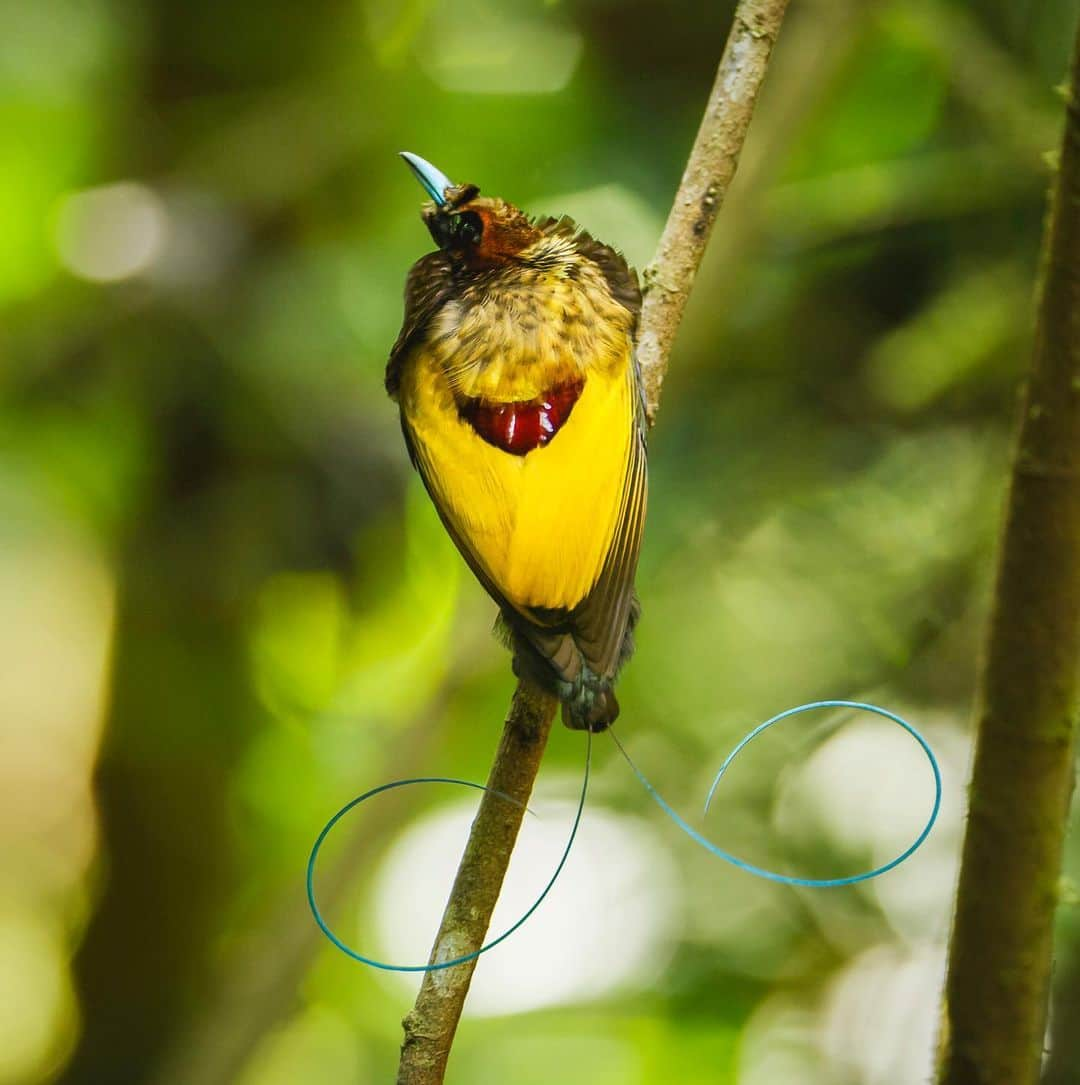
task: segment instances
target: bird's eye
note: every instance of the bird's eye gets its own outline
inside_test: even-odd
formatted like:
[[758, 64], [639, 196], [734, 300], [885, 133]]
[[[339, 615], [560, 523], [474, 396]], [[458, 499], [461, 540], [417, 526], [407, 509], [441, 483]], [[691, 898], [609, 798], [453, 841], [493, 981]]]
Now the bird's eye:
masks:
[[448, 252], [461, 252], [480, 243], [484, 228], [484, 221], [476, 211], [457, 212], [445, 210], [439, 210], [425, 215], [425, 221], [434, 240], [441, 249]]
[[483, 232], [483, 221], [478, 213], [471, 211], [467, 211], [455, 216], [456, 234], [459, 240], [463, 243], [473, 245], [479, 243]]

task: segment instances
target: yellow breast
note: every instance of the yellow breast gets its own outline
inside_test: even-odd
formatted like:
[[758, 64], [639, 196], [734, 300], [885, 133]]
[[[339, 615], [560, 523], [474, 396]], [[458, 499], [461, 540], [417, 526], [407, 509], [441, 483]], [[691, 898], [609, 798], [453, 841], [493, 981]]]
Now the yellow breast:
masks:
[[522, 456], [510, 454], [484, 441], [460, 415], [442, 360], [433, 353], [420, 353], [406, 366], [399, 395], [404, 417], [427, 487], [460, 541], [507, 600], [520, 607], [572, 607], [584, 598], [597, 580], [615, 533], [636, 419], [630, 340], [626, 332], [619, 357], [608, 349], [602, 365], [586, 369], [583, 391], [567, 421], [550, 442]]

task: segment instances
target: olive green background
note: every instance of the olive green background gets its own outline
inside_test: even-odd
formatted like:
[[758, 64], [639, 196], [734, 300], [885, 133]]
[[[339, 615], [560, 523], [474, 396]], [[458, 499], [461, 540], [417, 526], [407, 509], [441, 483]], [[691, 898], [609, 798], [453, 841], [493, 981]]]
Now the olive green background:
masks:
[[[326, 817], [355, 794], [399, 775], [484, 776], [512, 687], [508, 656], [489, 634], [494, 609], [464, 570], [411, 472], [382, 377], [408, 266], [430, 246], [417, 214], [422, 194], [395, 155], [403, 147], [535, 214], [567, 212], [643, 267], [658, 237], [723, 46], [730, 3], [264, 1], [4, 0], [0, 4], [0, 559], [0, 1084], [389, 1082], [410, 988], [345, 959], [316, 934], [302, 895], [307, 850]], [[650, 444], [651, 504], [638, 584], [643, 606], [637, 654], [621, 681], [619, 735], [668, 798], [693, 817], [724, 754], [758, 720], [822, 696], [870, 699], [906, 714], [936, 745], [946, 778], [943, 820], [923, 852], [879, 884], [819, 893], [768, 885], [715, 863], [667, 825], [602, 737], [589, 807], [649, 872], [636, 891], [607, 892], [570, 868], [556, 892], [582, 911], [643, 920], [618, 946], [574, 949], [590, 989], [562, 965], [559, 994], [539, 962], [502, 977], [530, 1009], [465, 1017], [447, 1080], [461, 1084], [908, 1085], [927, 1074], [962, 816], [968, 725], [1017, 390], [1028, 355], [1040, 230], [1075, 4], [795, 0], [783, 31], [745, 153], [686, 315]], [[715, 841], [759, 864], [817, 876], [858, 871], [903, 849], [925, 817], [931, 792], [925, 760], [883, 722], [802, 717], [749, 748], [719, 792], [707, 828]], [[459, 795], [410, 789], [348, 822], [327, 853], [319, 884], [343, 938], [385, 954], [385, 864]], [[1080, 1003], [1080, 913], [1066, 887], [1047, 1082], [1080, 1080], [1080, 1043], [1063, 1023]], [[539, 799], [576, 794], [584, 739], [559, 729], [550, 749]], [[419, 865], [407, 884], [437, 908], [449, 886]], [[539, 886], [551, 862], [520, 856]], [[409, 942], [422, 959], [432, 930], [416, 928]], [[496, 949], [477, 974], [509, 968]], [[1075, 830], [1067, 869], [1080, 871]]]

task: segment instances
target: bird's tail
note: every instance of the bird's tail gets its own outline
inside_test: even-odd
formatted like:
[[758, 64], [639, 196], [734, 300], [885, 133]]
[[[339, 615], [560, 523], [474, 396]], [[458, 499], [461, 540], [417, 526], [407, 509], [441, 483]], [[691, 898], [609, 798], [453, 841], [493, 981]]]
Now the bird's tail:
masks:
[[619, 704], [610, 681], [603, 679], [584, 668], [583, 673], [588, 678], [562, 700], [562, 718], [565, 725], [573, 729], [600, 732], [611, 726], [619, 715]]
[[613, 689], [614, 678], [597, 673], [583, 654], [571, 632], [527, 627], [505, 614], [499, 628], [512, 649], [515, 674], [532, 680], [558, 697], [562, 704], [562, 721], [572, 729], [599, 732], [608, 728], [619, 715], [619, 704]]

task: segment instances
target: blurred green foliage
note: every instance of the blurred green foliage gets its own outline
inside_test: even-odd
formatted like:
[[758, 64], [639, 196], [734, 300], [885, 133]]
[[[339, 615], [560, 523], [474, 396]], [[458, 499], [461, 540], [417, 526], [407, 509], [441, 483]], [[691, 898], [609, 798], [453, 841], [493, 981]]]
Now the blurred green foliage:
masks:
[[[489, 634], [493, 608], [463, 569], [410, 470], [382, 377], [408, 265], [428, 248], [416, 188], [394, 153], [405, 147], [537, 214], [567, 212], [642, 264], [658, 236], [723, 45], [731, 4], [405, 0], [234, 1], [0, 0], [0, 651], [6, 751], [0, 793], [5, 864], [0, 916], [0, 1083], [364, 1083], [390, 1080], [409, 990], [346, 961], [317, 936], [301, 895], [306, 850], [326, 816], [352, 795], [396, 775], [485, 773], [512, 685], [508, 657]], [[809, 1], [792, 5], [741, 167], [690, 305], [651, 442], [651, 509], [638, 586], [645, 606], [637, 655], [622, 681], [620, 734], [663, 791], [690, 809], [725, 751], [757, 720], [814, 697], [865, 696], [907, 712], [940, 746], [949, 790], [943, 822], [924, 854], [882, 886], [823, 896], [752, 882], [656, 827], [680, 871], [666, 891], [679, 923], [654, 948], [664, 966], [606, 994], [546, 1002], [528, 971], [506, 981], [537, 988], [535, 1010], [465, 1020], [448, 1080], [465, 1083], [868, 1083], [925, 1079], [961, 816], [966, 730], [1016, 389], [1027, 357], [1039, 230], [1074, 4]], [[845, 730], [807, 725], [758, 744], [728, 781], [710, 830], [722, 845], [767, 865], [826, 871], [862, 865], [918, 814], [926, 782], [884, 732], [853, 746]], [[418, 792], [344, 830], [320, 889], [347, 938], [379, 951], [371, 923], [381, 861], [412, 822], [446, 800]], [[647, 799], [600, 742], [594, 805], [653, 820]], [[549, 753], [553, 792], [572, 795], [581, 759], [579, 736], [558, 734]], [[1077, 923], [1062, 924], [1061, 999], [1079, 998]], [[815, 773], [817, 743], [845, 773]], [[1064, 1035], [1050, 1065], [1080, 1059]], [[836, 820], [854, 802], [867, 824]]]

